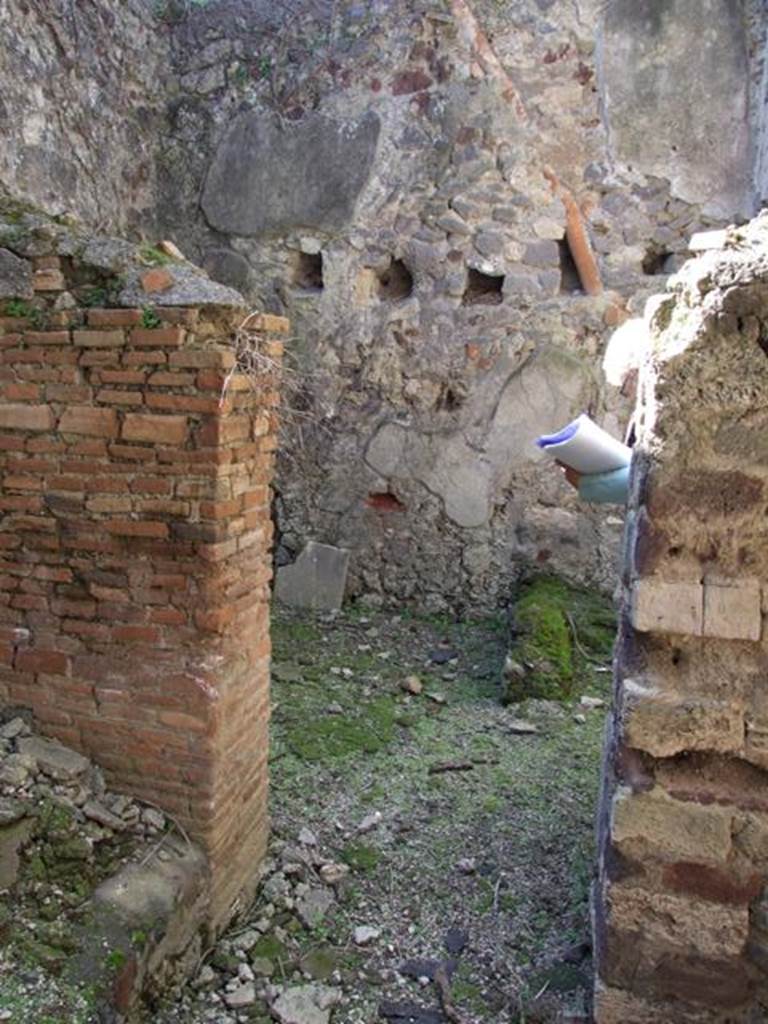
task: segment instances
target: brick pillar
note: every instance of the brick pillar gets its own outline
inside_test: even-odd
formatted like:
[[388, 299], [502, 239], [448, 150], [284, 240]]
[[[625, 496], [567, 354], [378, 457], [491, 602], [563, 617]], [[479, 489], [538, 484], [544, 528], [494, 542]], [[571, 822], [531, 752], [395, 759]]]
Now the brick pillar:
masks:
[[768, 582], [768, 216], [747, 227], [725, 249], [707, 252], [670, 281], [668, 295], [650, 304], [651, 350], [641, 375], [640, 425], [625, 539], [622, 616], [615, 660], [615, 706], [609, 730], [599, 828], [600, 860], [593, 907], [597, 968], [595, 1018], [598, 1024], [749, 1022], [767, 1019], [768, 921], [765, 892], [768, 875], [768, 636], [763, 622]]
[[245, 315], [243, 310], [156, 308], [161, 325], [147, 329], [142, 309], [69, 309], [51, 314], [45, 331], [22, 319], [0, 318], [1, 375], [0, 436], [3, 482], [0, 506], [0, 701], [32, 708], [45, 731], [84, 751], [107, 770], [112, 784], [164, 807], [204, 845], [212, 875], [211, 920], [214, 926], [226, 920], [237, 897], [249, 893], [266, 840], [270, 544], [270, 483], [276, 439], [277, 369], [287, 322], [277, 316], [252, 318], [250, 338], [262, 355], [256, 378], [237, 373], [232, 334]]

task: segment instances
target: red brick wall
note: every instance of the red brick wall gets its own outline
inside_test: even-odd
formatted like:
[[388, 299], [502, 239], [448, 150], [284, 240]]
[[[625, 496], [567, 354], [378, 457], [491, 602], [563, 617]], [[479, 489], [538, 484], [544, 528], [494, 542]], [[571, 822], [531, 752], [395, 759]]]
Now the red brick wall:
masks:
[[[107, 771], [113, 784], [163, 806], [206, 846], [212, 869], [212, 920], [224, 920], [233, 901], [251, 881], [266, 840], [266, 769], [268, 720], [270, 488], [276, 434], [276, 375], [266, 371], [256, 383], [235, 372], [222, 398], [224, 380], [235, 365], [232, 331], [245, 316], [241, 309], [157, 308], [163, 326], [146, 330], [140, 309], [71, 309], [57, 312], [50, 308], [42, 330], [24, 319], [0, 317], [0, 458], [2, 465], [0, 508], [0, 702], [32, 708], [45, 731], [86, 752]], [[286, 320], [259, 316], [252, 337], [264, 353], [279, 362]]]

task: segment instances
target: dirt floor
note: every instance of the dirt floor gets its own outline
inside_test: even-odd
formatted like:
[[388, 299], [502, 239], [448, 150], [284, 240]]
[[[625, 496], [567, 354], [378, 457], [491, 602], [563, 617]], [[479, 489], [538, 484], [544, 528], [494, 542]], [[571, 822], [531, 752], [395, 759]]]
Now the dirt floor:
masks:
[[[588, 898], [594, 855], [592, 834], [605, 710], [597, 705], [607, 699], [610, 617], [603, 603], [596, 623], [568, 614], [577, 643], [574, 645], [575, 681], [571, 698], [565, 702], [534, 700], [505, 707], [500, 703], [501, 677], [508, 645], [506, 619], [457, 622], [357, 610], [321, 617], [275, 612], [271, 802], [274, 838], [259, 901], [208, 957], [194, 988], [156, 1020], [196, 1022], [303, 1020], [301, 1010], [286, 1004], [309, 995], [317, 1006], [333, 1005], [332, 1024], [534, 1024], [536, 1021], [587, 1020], [590, 981]], [[328, 1008], [305, 1019], [328, 1020]]]

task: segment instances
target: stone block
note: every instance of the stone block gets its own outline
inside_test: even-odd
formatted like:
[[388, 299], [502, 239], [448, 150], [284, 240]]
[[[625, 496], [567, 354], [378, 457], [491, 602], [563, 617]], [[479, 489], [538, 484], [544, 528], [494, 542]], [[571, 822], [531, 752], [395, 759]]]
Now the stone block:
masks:
[[624, 739], [630, 747], [650, 753], [655, 757], [670, 757], [682, 752], [699, 750], [729, 753], [742, 751], [744, 738], [743, 710], [737, 702], [704, 698], [697, 695], [687, 696], [674, 693], [665, 693], [632, 679], [626, 679], [623, 685], [621, 710]]
[[21, 858], [22, 850], [33, 834], [35, 823], [35, 819], [31, 817], [25, 817], [7, 824], [0, 824], [0, 890], [7, 890], [13, 887], [17, 881]]
[[731, 811], [716, 805], [707, 806], [671, 799], [658, 788], [649, 792], [633, 793], [626, 787], [620, 787], [614, 795], [611, 816], [611, 836], [614, 847], [621, 853], [635, 860], [651, 858], [672, 861], [688, 860], [719, 865], [725, 862], [731, 850]]
[[88, 759], [55, 741], [35, 736], [21, 739], [17, 743], [18, 753], [34, 758], [39, 769], [56, 780], [64, 782], [70, 782], [76, 780], [85, 774], [91, 766]]
[[526, 265], [538, 267], [558, 266], [560, 261], [560, 254], [557, 242], [552, 240], [540, 240], [530, 243], [526, 248], [523, 257], [523, 261]]
[[298, 226], [311, 229], [338, 229], [348, 222], [359, 194], [366, 184], [377, 148], [380, 126], [379, 117], [371, 111], [355, 122], [334, 120], [319, 114], [306, 115], [300, 122], [280, 124], [271, 114], [247, 112], [234, 120], [221, 142], [209, 170], [202, 197], [202, 206], [209, 224], [225, 232], [248, 236], [282, 232]]
[[668, 582], [649, 577], [636, 582], [632, 588], [631, 611], [632, 626], [640, 632], [650, 632], [680, 634], [699, 636], [703, 633], [703, 587], [700, 583]]
[[743, 952], [749, 932], [749, 910], [747, 905], [723, 905], [693, 898], [650, 891], [632, 886], [613, 884], [610, 895], [610, 919], [613, 926], [623, 932], [642, 935], [645, 941], [651, 944], [679, 950], [687, 955], [694, 952], [713, 959], [739, 955]]
[[309, 541], [294, 564], [279, 567], [276, 578], [276, 597], [289, 606], [319, 610], [336, 610], [341, 608], [345, 589], [350, 552], [330, 545]]
[[224, 248], [213, 248], [206, 251], [203, 260], [203, 267], [213, 280], [241, 291], [249, 289], [251, 278], [251, 267], [246, 257], [230, 249]]
[[[687, 1001], [683, 1003], [676, 996], [684, 996], [680, 989], [680, 982], [676, 979], [677, 988], [666, 986], [671, 998], [658, 997], [652, 990], [645, 998], [617, 987], [606, 985], [598, 978], [594, 993], [594, 1024], [673, 1024], [722, 1024], [723, 1018], [721, 1009], [710, 1006], [693, 1006]], [[687, 984], [686, 989], [693, 988], [696, 994], [705, 997], [709, 988], [722, 977], [713, 967], [709, 968], [708, 985], [702, 986], [696, 977], [693, 986]], [[746, 989], [742, 988], [736, 1004], [744, 999]], [[725, 994], [729, 996], [734, 987], [730, 983]]]
[[705, 582], [703, 600], [703, 635], [710, 637], [756, 641], [760, 641], [762, 629], [761, 598], [761, 589], [759, 581], [755, 578], [722, 582]]
[[7, 249], [0, 248], [0, 299], [29, 299], [33, 297], [32, 278], [32, 269], [28, 261], [18, 257]]

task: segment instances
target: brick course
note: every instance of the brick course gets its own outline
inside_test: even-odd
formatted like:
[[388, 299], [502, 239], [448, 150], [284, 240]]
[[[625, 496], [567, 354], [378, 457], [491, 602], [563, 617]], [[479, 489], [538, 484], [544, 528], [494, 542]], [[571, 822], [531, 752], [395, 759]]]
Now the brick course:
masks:
[[[244, 310], [160, 309], [161, 327], [145, 329], [142, 309], [73, 309], [55, 330], [36, 330], [22, 318], [0, 318], [0, 470], [0, 700], [32, 708], [44, 731], [84, 751], [107, 770], [111, 783], [164, 807], [204, 845], [210, 859], [212, 889], [210, 919], [214, 928], [227, 920], [235, 900], [252, 890], [266, 839], [266, 772], [268, 737], [270, 482], [273, 468], [276, 381], [266, 378], [249, 387], [234, 387], [221, 402], [221, 385], [234, 360], [230, 334], [243, 321]], [[256, 323], [252, 338], [277, 360], [283, 345], [269, 336], [287, 330], [282, 318], [266, 317]], [[40, 270], [35, 279], [40, 296], [67, 284], [57, 270]]]

